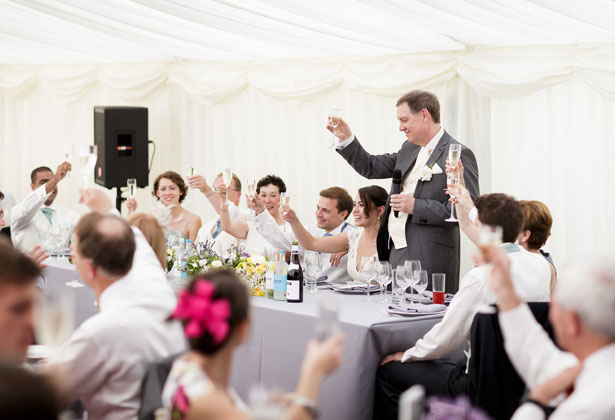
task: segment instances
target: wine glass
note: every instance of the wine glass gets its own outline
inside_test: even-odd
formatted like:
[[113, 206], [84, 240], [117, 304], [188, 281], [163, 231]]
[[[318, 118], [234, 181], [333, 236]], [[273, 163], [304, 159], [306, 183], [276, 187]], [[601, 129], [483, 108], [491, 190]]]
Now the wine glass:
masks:
[[73, 279], [65, 283], [65, 285], [66, 285], [73, 288], [79, 288], [84, 287], [84, 284], [80, 281], [78, 273], [76, 269], [75, 272], [73, 276]]
[[137, 179], [133, 178], [128, 178], [127, 181], [128, 196], [130, 199], [134, 199], [136, 195], [137, 183]]
[[334, 148], [335, 146], [335, 130], [339, 124], [339, 120], [341, 115], [341, 108], [332, 108], [330, 113], [331, 123], [332, 121], [333, 130], [331, 142], [328, 148]]
[[249, 178], [247, 182], [247, 195], [249, 200], [252, 201], [256, 192], [256, 182], [255, 178]]
[[[232, 173], [231, 169], [227, 168], [225, 168], [222, 173], [223, 175], [223, 182], [224, 184], [228, 191], [228, 189], [232, 180], [233, 173]], [[228, 196], [228, 192], [226, 195], [226, 203], [228, 204], [229, 203]]]
[[[72, 160], [74, 152], [74, 145], [72, 144], [64, 144], [63, 146], [63, 150], [65, 161], [71, 163], [72, 165]], [[70, 175], [70, 170], [67, 175], [67, 176], [72, 178]]]
[[73, 293], [68, 293], [54, 294], [48, 290], [46, 294], [41, 296], [40, 300], [36, 306], [34, 313], [35, 321], [34, 326], [37, 342], [50, 348], [52, 352], [58, 349], [63, 342], [70, 336], [74, 328], [76, 311], [75, 312], [75, 305]]
[[404, 264], [404, 275], [408, 281], [411, 288], [411, 303], [414, 303], [414, 299], [412, 291], [412, 287], [418, 279], [419, 274], [421, 270], [421, 262], [418, 260], [407, 260]]
[[[447, 174], [447, 182], [449, 191], [452, 191], [456, 188], [460, 181], [460, 177], [459, 173], [453, 171]], [[458, 222], [458, 219], [454, 217], [454, 201], [451, 201], [451, 214], [449, 218], [445, 219], [445, 221], [450, 222]], [[454, 198], [454, 196], [451, 192], [451, 197]]]
[[[284, 218], [288, 212], [290, 208], [290, 203], [291, 197], [289, 193], [287, 192], [283, 192], [285, 193], [281, 193], [281, 205]], [[284, 228], [285, 233], [286, 231], [286, 227], [287, 223], [285, 223]]]
[[402, 301], [401, 305], [405, 308], [405, 300], [406, 290], [409, 286], [412, 278], [405, 275], [405, 266], [402, 265], [398, 265], [396, 271], [397, 274], [396, 279], [397, 285], [402, 288]]
[[322, 260], [320, 252], [306, 251], [304, 254], [304, 260], [306, 268], [306, 273], [307, 277], [306, 282], [308, 292], [315, 293], [317, 292], [317, 277], [322, 271]]
[[89, 177], [92, 175], [96, 165], [97, 159], [97, 145], [87, 145], [85, 146], [81, 145], [79, 149], [79, 153], [80, 171], [83, 178], [83, 188], [87, 190], [89, 182]]
[[376, 276], [376, 263], [377, 261], [375, 256], [362, 256], [361, 259], [360, 270], [360, 274], [366, 283], [366, 298], [362, 300], [365, 302], [372, 302], [370, 295], [370, 286], [371, 282]]
[[386, 292], [385, 285], [390, 282], [391, 272], [391, 267], [389, 261], [380, 261], [376, 263], [376, 279], [379, 284], [381, 289], [381, 299], [376, 303], [387, 303], [386, 296]]
[[418, 275], [418, 280], [414, 285], [415, 288], [419, 294], [419, 300], [420, 298], [419, 304], [422, 304], [422, 299], [423, 295], [422, 294], [426, 289], [428, 284], [428, 280], [427, 271], [425, 270], [421, 270], [419, 277]]
[[450, 166], [454, 169], [456, 169], [457, 164], [460, 158], [461, 152], [462, 147], [461, 144], [451, 144], [449, 147], [449, 151], [448, 155], [449, 161]]

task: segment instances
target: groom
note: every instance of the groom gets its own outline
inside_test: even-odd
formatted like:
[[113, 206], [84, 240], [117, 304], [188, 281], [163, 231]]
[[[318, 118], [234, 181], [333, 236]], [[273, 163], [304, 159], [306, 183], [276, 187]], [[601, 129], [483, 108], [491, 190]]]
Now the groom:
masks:
[[[327, 128], [342, 140], [336, 146], [338, 153], [360, 174], [369, 179], [392, 178], [395, 169], [401, 169], [401, 194], [391, 194], [380, 227], [377, 244], [379, 259], [390, 261], [394, 268], [408, 260], [421, 260], [422, 270], [427, 270], [431, 290], [431, 274], [436, 273], [446, 273], [446, 291], [453, 294], [458, 290], [460, 257], [460, 241], [458, 224], [444, 221], [450, 216], [451, 209], [445, 190], [447, 186], [445, 167], [450, 144], [460, 144], [440, 126], [440, 108], [438, 98], [432, 93], [415, 89], [397, 100], [397, 118], [400, 122], [399, 129], [406, 134], [408, 140], [397, 153], [372, 155], [366, 151], [352, 133], [348, 124], [340, 118], [338, 126], [334, 128], [330, 117]], [[462, 145], [461, 160], [463, 164], [465, 185], [474, 200], [479, 195], [478, 169], [474, 153], [468, 148]], [[396, 218], [394, 211], [400, 212]]]

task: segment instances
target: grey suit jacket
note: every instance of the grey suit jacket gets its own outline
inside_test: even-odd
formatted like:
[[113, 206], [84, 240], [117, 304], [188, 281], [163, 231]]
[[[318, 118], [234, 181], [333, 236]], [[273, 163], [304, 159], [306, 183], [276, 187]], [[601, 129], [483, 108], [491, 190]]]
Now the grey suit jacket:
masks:
[[[458, 290], [460, 258], [460, 241], [458, 224], [444, 221], [450, 214], [450, 204], [445, 193], [446, 183], [446, 176], [444, 172], [449, 144], [460, 144], [445, 131], [429, 159], [427, 165], [437, 164], [443, 170], [443, 174], [433, 174], [431, 181], [419, 181], [414, 192], [415, 202], [413, 215], [409, 215], [406, 225], [407, 248], [395, 251], [395, 264], [410, 259], [417, 259], [421, 261], [422, 268], [428, 272], [430, 290], [431, 288], [431, 274], [436, 273], [446, 273], [446, 292], [453, 293]], [[369, 179], [392, 178], [394, 169], [400, 168], [403, 178], [412, 169], [421, 147], [405, 141], [398, 153], [371, 155], [364, 149], [357, 138], [345, 148], [337, 152], [359, 173]], [[473, 153], [469, 148], [462, 146], [461, 160], [464, 166], [464, 178], [466, 187], [474, 200], [479, 195], [478, 172], [477, 162]], [[378, 239], [378, 253], [380, 259], [389, 260], [391, 248], [388, 231], [388, 221], [391, 211], [388, 200], [381, 224]]]

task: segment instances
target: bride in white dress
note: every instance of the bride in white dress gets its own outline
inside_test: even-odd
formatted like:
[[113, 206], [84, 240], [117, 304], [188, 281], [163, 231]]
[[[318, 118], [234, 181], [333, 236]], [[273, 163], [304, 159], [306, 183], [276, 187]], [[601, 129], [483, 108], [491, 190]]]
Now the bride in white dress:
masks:
[[347, 271], [350, 277], [356, 281], [365, 282], [359, 273], [361, 260], [362, 257], [371, 257], [377, 255], [376, 241], [382, 215], [383, 215], [388, 195], [385, 189], [379, 186], [373, 185], [366, 187], [360, 188], [355, 198], [353, 210], [354, 222], [359, 229], [345, 231], [333, 236], [325, 237], [315, 237], [309, 233], [301, 223], [292, 209], [287, 212], [285, 220], [289, 222], [297, 239], [304, 249], [328, 253], [348, 252], [347, 265]]

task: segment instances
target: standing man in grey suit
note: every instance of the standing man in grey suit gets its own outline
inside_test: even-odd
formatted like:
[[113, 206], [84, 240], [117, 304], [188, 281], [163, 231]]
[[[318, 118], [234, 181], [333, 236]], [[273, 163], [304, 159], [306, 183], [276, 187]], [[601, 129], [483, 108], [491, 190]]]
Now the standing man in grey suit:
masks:
[[[445, 222], [451, 211], [445, 190], [448, 184], [445, 169], [449, 146], [458, 143], [440, 126], [440, 105], [435, 94], [414, 89], [397, 100], [397, 118], [400, 122], [399, 129], [406, 134], [408, 140], [397, 153], [372, 155], [365, 150], [353, 134], [348, 124], [340, 118], [338, 125], [335, 129], [330, 117], [327, 127], [340, 141], [336, 146], [338, 153], [360, 174], [369, 179], [391, 178], [395, 169], [401, 169], [401, 194], [392, 194], [385, 210], [377, 241], [379, 259], [390, 261], [392, 266], [403, 265], [405, 260], [420, 260], [423, 269], [427, 271], [431, 290], [431, 274], [437, 272], [446, 274], [446, 291], [453, 294], [458, 290], [460, 258], [460, 237], [457, 223]], [[463, 163], [465, 185], [474, 200], [479, 194], [478, 169], [474, 153], [463, 145], [460, 159]], [[394, 211], [400, 212], [396, 218]]]

